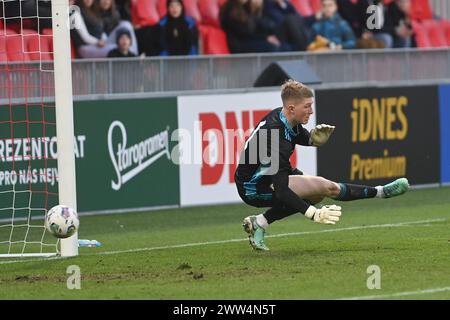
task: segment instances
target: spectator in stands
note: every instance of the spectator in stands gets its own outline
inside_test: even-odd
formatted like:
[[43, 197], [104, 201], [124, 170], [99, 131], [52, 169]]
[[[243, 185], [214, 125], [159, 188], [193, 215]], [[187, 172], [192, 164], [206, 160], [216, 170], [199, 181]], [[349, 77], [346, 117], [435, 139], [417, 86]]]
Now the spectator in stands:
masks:
[[102, 20], [103, 24], [103, 31], [110, 37], [107, 41], [116, 43], [116, 38], [117, 31], [123, 29], [127, 29], [131, 35], [132, 41], [132, 46], [130, 49], [134, 54], [138, 53], [137, 41], [132, 24], [128, 21], [122, 20], [119, 12], [116, 8], [115, 0], [96, 0], [99, 1], [96, 3], [95, 10], [98, 17]]
[[325, 51], [347, 49], [353, 49], [356, 45], [356, 38], [349, 24], [339, 15], [336, 0], [322, 0], [321, 3], [322, 7], [320, 19], [312, 26], [314, 41], [308, 46], [308, 50], [313, 51]]
[[263, 16], [263, 0], [229, 0], [221, 7], [220, 17], [221, 25], [227, 35], [227, 39], [230, 50], [233, 53], [268, 52], [287, 51], [291, 48], [285, 43], [282, 43], [275, 34], [276, 24], [266, 17]]
[[106, 44], [106, 36], [103, 32], [103, 21], [97, 17], [94, 10], [94, 0], [78, 0], [74, 2], [80, 9], [80, 11], [76, 10], [71, 10], [71, 21], [78, 27], [71, 29], [71, 36], [74, 44], [80, 57], [85, 58], [105, 57], [109, 51], [115, 48], [116, 44]]
[[[357, 38], [357, 48], [391, 48], [393, 45], [393, 39], [386, 27], [386, 23], [387, 7], [384, 5], [383, 0], [358, 0], [354, 1], [350, 0], [337, 0], [338, 4], [339, 12], [345, 20], [347, 20], [351, 26]], [[375, 19], [372, 16], [375, 12], [368, 10], [369, 6], [376, 6]], [[371, 24], [375, 21], [375, 25]]]
[[272, 21], [276, 26], [276, 36], [283, 42], [288, 43], [293, 51], [305, 51], [308, 44], [310, 36], [309, 31], [303, 18], [289, 1], [285, 0], [264, 0], [264, 8], [263, 15]]
[[103, 22], [103, 29], [106, 34], [110, 34], [115, 27], [119, 24], [121, 19], [120, 14], [116, 7], [114, 0], [97, 0], [95, 8], [96, 12], [99, 17]]
[[358, 38], [360, 38], [364, 29], [365, 19], [366, 17], [361, 14], [364, 12], [365, 7], [363, 2], [359, 0], [337, 0], [338, 12], [344, 20], [348, 22], [354, 32], [355, 36]]
[[185, 8], [182, 0], [167, 0], [167, 14], [159, 23], [160, 28], [159, 32], [160, 46], [161, 50], [160, 55], [166, 56], [179, 55], [194, 55], [198, 54], [198, 32], [195, 20], [191, 17], [185, 15]]
[[116, 0], [116, 5], [121, 17], [121, 20], [131, 21], [131, 1], [129, 0]]
[[135, 57], [136, 55], [130, 51], [132, 40], [130, 32], [126, 29], [122, 29], [117, 32], [117, 48], [112, 50], [108, 53], [108, 57], [114, 58], [125, 57]]
[[[140, 0], [129, 0], [130, 4], [130, 11], [131, 19], [137, 39], [139, 51], [139, 55], [152, 56], [158, 56], [161, 50], [159, 36], [160, 38], [159, 28], [159, 14], [156, 9], [156, 3], [147, 2]], [[154, 17], [150, 17], [148, 11], [144, 10], [149, 5], [153, 5]]]
[[[105, 31], [105, 22], [100, 17], [100, 9], [96, 8], [96, 5], [93, 0], [79, 0], [75, 3], [81, 8], [81, 13], [76, 10], [72, 11], [72, 19], [78, 26], [78, 28], [74, 29], [71, 34], [79, 56], [83, 58], [105, 58], [111, 50], [116, 49], [117, 32], [122, 29], [126, 29], [130, 32], [132, 39], [132, 45], [130, 51], [136, 54], [137, 50], [137, 47], [133, 30], [131, 24], [126, 21], [120, 21], [119, 24], [112, 29], [108, 35]], [[106, 21], [110, 24], [112, 20]], [[109, 25], [108, 30], [112, 27]]]
[[285, 21], [288, 16], [293, 15], [297, 15], [298, 13], [294, 6], [290, 2], [286, 0], [264, 0], [264, 14], [277, 24], [281, 24]]
[[406, 48], [412, 46], [412, 40], [414, 33], [411, 22], [409, 17], [411, 9], [411, 0], [396, 0], [388, 5], [386, 20], [386, 30], [390, 33], [393, 38], [393, 48]]

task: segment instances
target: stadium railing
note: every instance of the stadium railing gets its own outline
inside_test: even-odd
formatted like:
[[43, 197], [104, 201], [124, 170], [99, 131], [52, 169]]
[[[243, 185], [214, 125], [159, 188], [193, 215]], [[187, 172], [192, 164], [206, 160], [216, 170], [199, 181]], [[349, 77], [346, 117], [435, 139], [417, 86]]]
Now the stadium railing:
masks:
[[[326, 84], [364, 84], [401, 81], [442, 80], [450, 80], [450, 48], [436, 48], [434, 49], [355, 50], [336, 53], [318, 53], [246, 54], [240, 55], [177, 57], [162, 58], [158, 57], [132, 59], [124, 58], [115, 59], [73, 60], [73, 90], [75, 96], [112, 94], [145, 93], [158, 93], [179, 91], [219, 90], [230, 89], [251, 88], [261, 72], [272, 62], [302, 59], [307, 62], [322, 80]], [[21, 82], [21, 75], [18, 73], [14, 79]], [[33, 77], [37, 87], [40, 77]], [[30, 89], [29, 98], [34, 96]]]

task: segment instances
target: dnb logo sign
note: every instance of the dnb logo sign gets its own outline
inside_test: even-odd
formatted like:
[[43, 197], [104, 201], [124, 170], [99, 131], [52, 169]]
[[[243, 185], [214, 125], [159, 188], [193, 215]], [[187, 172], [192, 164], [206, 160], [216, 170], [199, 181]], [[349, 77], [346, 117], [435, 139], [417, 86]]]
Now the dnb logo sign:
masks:
[[[239, 156], [245, 142], [250, 135], [253, 128], [257, 126], [259, 122], [271, 110], [255, 110], [254, 111], [244, 110], [240, 112], [227, 111], [224, 115], [224, 123], [222, 123], [220, 115], [216, 113], [199, 113], [200, 129], [202, 140], [202, 151], [203, 159], [201, 169], [201, 185], [213, 185], [219, 182], [222, 176], [226, 174], [229, 183], [233, 183], [235, 170], [239, 161]], [[238, 125], [238, 116], [243, 121]], [[296, 156], [293, 161], [296, 163]]]
[[[178, 108], [180, 137], [189, 135], [189, 139], [180, 138], [179, 146], [180, 150], [180, 187], [181, 205], [190, 205], [240, 202], [234, 183], [234, 174], [239, 161], [239, 157], [247, 139], [263, 117], [273, 109], [282, 105], [279, 91], [273, 92], [220, 95], [178, 97]], [[298, 147], [291, 160], [292, 165], [300, 168], [307, 174], [316, 174], [315, 148]], [[307, 128], [312, 128], [315, 124], [315, 118], [313, 115]], [[186, 135], [180, 134], [184, 130], [190, 133]]]

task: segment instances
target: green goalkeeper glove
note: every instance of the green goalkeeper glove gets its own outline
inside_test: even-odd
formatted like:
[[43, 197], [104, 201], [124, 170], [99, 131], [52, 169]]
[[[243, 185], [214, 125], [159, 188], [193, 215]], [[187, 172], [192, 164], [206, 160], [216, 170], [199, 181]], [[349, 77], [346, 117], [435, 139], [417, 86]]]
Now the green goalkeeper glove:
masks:
[[325, 124], [321, 124], [317, 126], [315, 127], [317, 128], [312, 129], [310, 133], [311, 139], [311, 144], [314, 146], [321, 146], [327, 142], [330, 136], [333, 132], [335, 130], [335, 126], [333, 126]]
[[332, 205], [326, 205], [319, 209], [312, 206], [309, 207], [304, 216], [318, 223], [325, 224], [336, 224], [336, 222], [338, 222], [340, 218], [339, 218], [342, 214], [340, 206]]

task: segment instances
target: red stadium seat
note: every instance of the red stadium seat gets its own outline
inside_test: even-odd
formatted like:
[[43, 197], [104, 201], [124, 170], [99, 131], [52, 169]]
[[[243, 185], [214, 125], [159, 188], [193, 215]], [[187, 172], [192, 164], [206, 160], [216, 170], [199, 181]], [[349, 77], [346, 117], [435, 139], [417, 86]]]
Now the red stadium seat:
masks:
[[202, 25], [199, 28], [201, 42], [204, 54], [229, 54], [230, 52], [228, 46], [226, 35], [223, 30], [212, 26]]
[[422, 22], [428, 34], [428, 39], [429, 37], [430, 41], [432, 47], [445, 47], [447, 46], [447, 42], [445, 32], [445, 26], [443, 22], [432, 20], [427, 20]]
[[292, 0], [291, 2], [297, 10], [302, 16], [309, 16], [314, 14], [313, 10], [309, 2], [304, 0]]
[[167, 10], [167, 4], [166, 6], [167, 0], [159, 0], [158, 3], [157, 7], [159, 15], [161, 18], [165, 16], [166, 16]]
[[131, 0], [131, 16], [133, 25], [137, 28], [141, 27], [146, 26], [154, 25], [159, 22], [160, 18], [158, 11], [157, 0]]
[[425, 20], [429, 20], [433, 18], [433, 14], [429, 3], [429, 0], [411, 0], [411, 19], [421, 21]]
[[0, 18], [0, 63], [7, 60], [6, 49], [5, 37], [4, 32], [3, 18]]
[[49, 41], [50, 36], [46, 35], [40, 35], [34, 30], [24, 30], [23, 32], [24, 36], [24, 40], [26, 45], [26, 50], [31, 60], [44, 61], [49, 61], [53, 60], [52, 52]]
[[[48, 47], [50, 51], [52, 54], [51, 54], [53, 57], [53, 30], [51, 29], [44, 29], [41, 34], [46, 36], [41, 38], [46, 40], [48, 44]], [[77, 58], [77, 49], [76, 49], [72, 39], [71, 38], [70, 45], [70, 52], [73, 60]]]
[[3, 30], [0, 30], [0, 62], [6, 62], [8, 59], [7, 60], [6, 44], [5, 34], [4, 34]]
[[199, 7], [199, 0], [184, 0], [185, 9], [186, 11], [186, 15], [190, 16], [195, 19], [197, 23], [202, 23], [202, 18]]
[[312, 9], [313, 13], [316, 13], [320, 11], [321, 9], [321, 0], [309, 0], [310, 6]]
[[16, 33], [20, 33], [20, 31], [21, 27], [20, 22], [15, 22], [11, 20], [9, 21], [7, 21], [5, 25], [6, 29], [5, 27], [6, 30], [10, 30]]
[[444, 26], [445, 30], [445, 34], [448, 47], [449, 45], [450, 47], [450, 21], [446, 20]]
[[[53, 52], [53, 30], [51, 29], [43, 29], [41, 33], [46, 38], [42, 37], [48, 42], [48, 47], [50, 52]], [[72, 53], [74, 50], [73, 45], [72, 47]], [[71, 40], [71, 44], [72, 46], [72, 42]], [[72, 57], [74, 57], [73, 55]]]
[[219, 27], [220, 27], [219, 17], [219, 13], [221, 4], [221, 0], [199, 0], [198, 6], [201, 14], [202, 16], [202, 20], [203, 24]]
[[[18, 21], [15, 19], [11, 20], [7, 20], [7, 22], [5, 23], [3, 19], [1, 19], [0, 26], [3, 28], [1, 29], [5, 28], [4, 24], [7, 24], [6, 25], [6, 29], [14, 31], [16, 33], [21, 34], [22, 30], [29, 29], [33, 29], [35, 26], [35, 22], [33, 19], [25, 18], [20, 21]], [[1, 4], [0, 7], [1, 9]]]
[[26, 39], [24, 39], [22, 35], [15, 33], [14, 31], [8, 30], [6, 34], [6, 49], [8, 61], [13, 62], [18, 62], [29, 61], [30, 59], [29, 55], [26, 52], [25, 48]]
[[47, 35], [53, 35], [53, 32], [51, 28], [46, 28], [42, 30], [42, 34]]
[[[52, 29], [43, 29], [42, 34], [43, 35], [45, 35], [45, 38], [43, 37], [48, 43], [49, 50], [53, 53], [53, 33]], [[73, 42], [73, 40], [71, 40], [71, 57], [72, 59], [76, 59], [77, 54], [75, 46]]]
[[[42, 35], [46, 37], [41, 37], [44, 38], [40, 40], [45, 40], [47, 41], [49, 50], [52, 54], [52, 56], [54, 51], [53, 48], [53, 33], [52, 29], [43, 29], [42, 31]], [[71, 58], [74, 59], [76, 58], [77, 52], [76, 54], [76, 49], [73, 43], [73, 41], [71, 38]]]
[[420, 22], [412, 21], [413, 28], [415, 33], [417, 45], [420, 48], [431, 48], [432, 46], [429, 38], [428, 35], [427, 29]]

